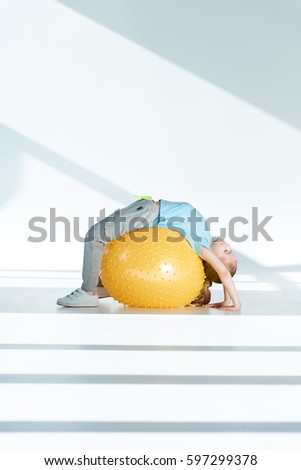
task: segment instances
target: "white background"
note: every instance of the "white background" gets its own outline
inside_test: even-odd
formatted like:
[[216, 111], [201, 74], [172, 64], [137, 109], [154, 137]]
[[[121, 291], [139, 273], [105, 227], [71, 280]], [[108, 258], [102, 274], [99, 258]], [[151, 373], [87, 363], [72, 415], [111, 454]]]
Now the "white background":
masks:
[[[269, 243], [261, 236], [255, 241], [234, 244], [234, 248], [256, 262], [268, 266], [296, 265], [301, 261], [299, 242], [301, 233], [299, 215], [301, 134], [299, 130], [245, 101], [112, 31], [54, 0], [2, 0], [1, 40], [0, 117], [3, 124], [1, 136], [1, 269], [81, 269], [83, 244], [78, 242], [64, 243], [62, 224], [57, 225], [57, 242], [29, 243], [28, 235], [37, 236], [28, 229], [28, 219], [37, 216], [47, 217], [45, 228], [49, 231], [49, 208], [55, 206], [57, 215], [73, 218], [80, 217], [81, 236], [85, 234], [89, 217], [97, 217], [100, 209], [106, 208], [106, 214], [135, 200], [133, 194], [150, 194], [156, 199], [187, 201], [195, 205], [206, 217], [219, 216], [220, 227], [227, 226], [230, 218], [239, 215], [251, 220], [251, 207], [259, 206], [259, 220], [270, 214], [274, 217], [266, 227], [274, 241]], [[93, 189], [83, 177], [84, 169], [97, 177]], [[240, 225], [236, 233], [251, 235], [251, 228]], [[72, 165], [66, 169], [65, 159]]]

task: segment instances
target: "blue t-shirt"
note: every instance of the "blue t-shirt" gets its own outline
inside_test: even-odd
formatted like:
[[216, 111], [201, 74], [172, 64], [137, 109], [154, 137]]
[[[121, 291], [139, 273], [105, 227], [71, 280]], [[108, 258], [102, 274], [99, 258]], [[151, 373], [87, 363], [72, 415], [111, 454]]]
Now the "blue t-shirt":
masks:
[[191, 204], [184, 202], [174, 202], [161, 199], [160, 202], [160, 210], [159, 217], [149, 224], [147, 227], [152, 227], [157, 226], [171, 229], [180, 232], [185, 237], [192, 247], [195, 252], [200, 256], [200, 248], [203, 246], [210, 249], [211, 234], [208, 230], [205, 218]]

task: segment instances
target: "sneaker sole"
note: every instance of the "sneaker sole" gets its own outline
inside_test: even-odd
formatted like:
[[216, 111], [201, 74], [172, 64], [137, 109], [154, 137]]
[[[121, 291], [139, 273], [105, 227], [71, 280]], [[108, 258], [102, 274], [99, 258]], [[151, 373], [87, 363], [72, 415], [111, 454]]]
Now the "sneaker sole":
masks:
[[99, 306], [99, 302], [97, 305], [65, 305], [57, 303], [58, 306], [60, 306], [68, 308], [91, 308], [95, 307], [94, 308]]

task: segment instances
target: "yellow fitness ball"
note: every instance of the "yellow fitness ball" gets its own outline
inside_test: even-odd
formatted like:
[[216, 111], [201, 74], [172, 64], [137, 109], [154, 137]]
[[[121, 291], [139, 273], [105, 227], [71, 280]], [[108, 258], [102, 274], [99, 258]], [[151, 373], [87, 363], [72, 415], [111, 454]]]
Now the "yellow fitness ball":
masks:
[[204, 268], [201, 258], [196, 254], [187, 240], [177, 231], [159, 227], [134, 230], [110, 242], [105, 246], [100, 274], [103, 285], [109, 294], [116, 300], [131, 307], [158, 308], [173, 308], [188, 305], [197, 297], [203, 287], [204, 279]]

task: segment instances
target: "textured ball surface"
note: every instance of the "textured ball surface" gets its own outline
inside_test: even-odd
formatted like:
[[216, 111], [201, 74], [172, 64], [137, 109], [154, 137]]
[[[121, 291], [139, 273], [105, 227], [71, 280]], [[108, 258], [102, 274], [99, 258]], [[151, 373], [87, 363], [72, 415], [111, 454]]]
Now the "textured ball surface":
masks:
[[204, 280], [204, 268], [201, 258], [196, 254], [187, 240], [181, 236], [179, 232], [165, 228], [156, 227], [145, 229], [138, 229], [110, 242], [105, 246], [101, 269], [101, 279], [105, 288], [112, 297], [119, 302], [132, 307], [159, 308], [170, 308], [181, 307], [189, 304], [196, 298], [203, 286]]

